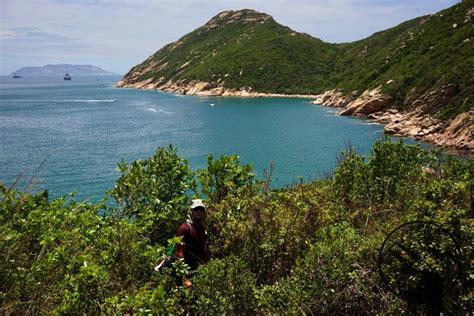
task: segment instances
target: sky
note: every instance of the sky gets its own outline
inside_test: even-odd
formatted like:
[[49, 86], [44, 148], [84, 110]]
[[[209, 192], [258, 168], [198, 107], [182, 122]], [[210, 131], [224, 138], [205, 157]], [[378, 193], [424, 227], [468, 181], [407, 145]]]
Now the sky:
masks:
[[453, 0], [256, 0], [106, 0], [0, 0], [0, 75], [6, 75], [22, 67], [31, 66], [42, 66], [48, 64], [90, 64], [119, 74], [123, 74], [165, 45], [174, 41], [204, 24], [219, 12], [226, 10], [252, 9], [269, 14], [279, 23], [287, 26], [296, 31], [306, 33], [331, 43], [349, 42], [365, 38], [376, 32], [395, 26], [404, 21], [423, 15], [435, 13], [460, 2]]

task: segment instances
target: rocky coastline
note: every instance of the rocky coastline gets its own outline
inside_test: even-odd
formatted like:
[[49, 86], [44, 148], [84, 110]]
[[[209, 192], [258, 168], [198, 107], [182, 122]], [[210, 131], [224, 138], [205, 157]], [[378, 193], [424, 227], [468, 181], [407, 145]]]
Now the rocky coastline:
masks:
[[474, 110], [459, 114], [454, 118], [444, 122], [440, 120], [429, 110], [438, 107], [434, 104], [448, 101], [454, 88], [448, 85], [438, 90], [429, 92], [414, 100], [405, 100], [405, 105], [409, 104], [413, 106], [403, 107], [410, 109], [401, 111], [396, 108], [393, 98], [382, 93], [381, 87], [364, 91], [359, 97], [355, 91], [349, 96], [336, 89], [327, 91], [320, 95], [311, 103], [325, 106], [342, 108], [338, 115], [348, 115], [367, 119], [385, 125], [384, 129], [385, 133], [397, 136], [408, 137], [449, 149], [454, 149], [457, 153], [470, 156], [474, 155]]
[[185, 82], [187, 81], [174, 82], [170, 80], [163, 84], [161, 81], [154, 82], [154, 77], [140, 82], [133, 83], [125, 80], [119, 81], [116, 85], [116, 87], [141, 89], [146, 90], [157, 90], [169, 93], [197, 96], [218, 97], [216, 96], [229, 97], [247, 97], [251, 98], [260, 97], [274, 97], [301, 98], [314, 99], [319, 97], [319, 95], [292, 94], [265, 93], [253, 91], [251, 87], [236, 89], [228, 89], [223, 86], [223, 84], [219, 85], [202, 81], [195, 81]]
[[320, 95], [282, 94], [257, 92], [248, 87], [239, 89], [226, 89], [223, 84], [210, 83], [202, 81], [188, 81], [182, 80], [177, 82], [160, 80], [157, 83], [155, 78], [151, 78], [141, 81], [131, 81], [124, 79], [116, 84], [117, 87], [150, 90], [157, 90], [170, 93], [197, 96], [218, 97], [283, 97], [315, 99], [312, 104], [341, 108], [339, 115], [366, 118], [375, 122], [385, 125], [384, 129], [385, 133], [397, 136], [408, 137], [449, 149], [454, 149], [457, 153], [470, 156], [474, 155], [474, 110], [460, 114], [453, 119], [443, 122], [430, 113], [429, 108], [436, 108], [436, 102], [448, 102], [454, 88], [448, 85], [437, 91], [432, 91], [414, 100], [405, 100], [405, 103], [409, 103], [413, 106], [403, 107], [410, 109], [401, 111], [396, 108], [393, 98], [383, 93], [381, 87], [365, 91], [360, 95], [356, 90], [348, 95], [337, 89], [329, 90]]

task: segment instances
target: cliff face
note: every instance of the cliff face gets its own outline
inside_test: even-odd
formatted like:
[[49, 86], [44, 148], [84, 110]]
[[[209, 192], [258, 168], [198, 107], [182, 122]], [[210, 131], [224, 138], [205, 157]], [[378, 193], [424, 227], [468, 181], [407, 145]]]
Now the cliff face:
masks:
[[[430, 16], [425, 16], [405, 22], [391, 29], [376, 33], [368, 38], [353, 43], [329, 44], [305, 34], [296, 32], [277, 23], [268, 15], [251, 10], [225, 11], [212, 18], [209, 22], [175, 42], [165, 46], [126, 74], [117, 86], [145, 89], [154, 89], [181, 94], [214, 96], [319, 95], [318, 103], [344, 108], [340, 114], [372, 118], [387, 125], [385, 132], [413, 137], [444, 146], [472, 150], [472, 116], [474, 88], [474, 0], [465, 0], [452, 7]], [[428, 121], [437, 122], [427, 126]]]

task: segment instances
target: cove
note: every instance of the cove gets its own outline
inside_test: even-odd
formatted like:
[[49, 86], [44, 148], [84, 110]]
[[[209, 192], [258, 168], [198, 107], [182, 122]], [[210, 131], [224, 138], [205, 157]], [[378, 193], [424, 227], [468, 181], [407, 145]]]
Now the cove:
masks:
[[76, 77], [66, 83], [62, 78], [46, 77], [15, 79], [8, 77], [0, 77], [0, 180], [9, 186], [22, 173], [20, 188], [27, 188], [29, 181], [35, 193], [47, 188], [53, 198], [75, 191], [78, 199], [96, 200], [106, 196], [105, 191], [112, 188], [119, 174], [116, 170], [117, 163], [123, 160], [127, 162], [150, 157], [158, 147], [172, 145], [178, 150], [178, 154], [188, 160], [193, 171], [205, 167], [209, 153], [216, 158], [222, 155], [240, 155], [241, 163], [253, 165], [256, 176], [262, 180], [264, 171], [273, 165], [272, 188], [281, 188], [302, 181], [309, 181], [330, 175], [337, 163], [337, 156], [351, 144], [357, 152], [367, 155], [373, 143], [383, 135], [383, 126], [359, 119], [337, 116], [336, 110], [310, 104], [311, 99], [273, 98], [217, 98], [184, 96], [151, 91], [114, 88], [114, 83], [121, 78], [116, 77]]

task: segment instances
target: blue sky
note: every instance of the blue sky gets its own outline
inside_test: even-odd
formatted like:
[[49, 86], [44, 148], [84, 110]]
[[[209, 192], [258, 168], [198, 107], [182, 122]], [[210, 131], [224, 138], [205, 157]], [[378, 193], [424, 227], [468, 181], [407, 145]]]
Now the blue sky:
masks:
[[63, 63], [76, 64], [91, 64], [122, 75], [166, 44], [175, 40], [205, 23], [212, 17], [222, 11], [249, 8], [272, 15], [276, 21], [299, 32], [304, 32], [328, 42], [346, 42], [361, 39], [415, 17], [436, 12], [453, 5], [459, 1], [451, 0], [333, 0], [262, 0], [258, 1], [236, 0], [206, 0], [200, 1], [180, 0], [0, 0], [0, 74], [4, 75], [26, 66], [38, 66]]

